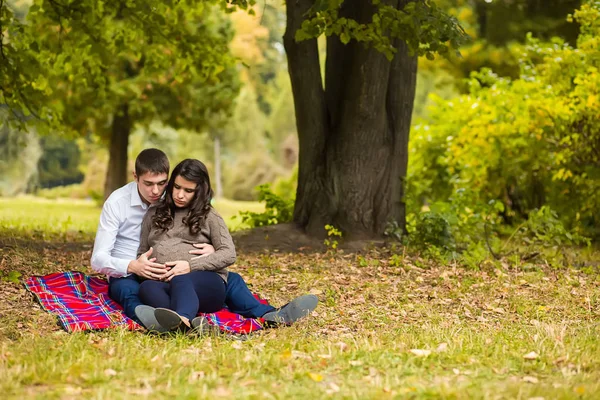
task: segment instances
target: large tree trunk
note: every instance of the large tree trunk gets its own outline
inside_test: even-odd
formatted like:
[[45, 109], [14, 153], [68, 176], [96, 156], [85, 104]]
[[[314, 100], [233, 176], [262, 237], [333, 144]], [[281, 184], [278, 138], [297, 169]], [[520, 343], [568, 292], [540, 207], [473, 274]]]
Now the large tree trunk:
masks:
[[[322, 85], [316, 40], [295, 43], [294, 35], [314, 0], [287, 1], [287, 28], [284, 38], [293, 93], [300, 147], [298, 187], [293, 220], [313, 236], [325, 235], [324, 225], [331, 224], [342, 230], [344, 236], [357, 239], [382, 237], [388, 223], [396, 223], [403, 228], [405, 223], [404, 186], [408, 157], [408, 139], [415, 91], [417, 58], [409, 55], [404, 43], [398, 43], [398, 52], [391, 63], [379, 52], [352, 41], [344, 46], [337, 37], [330, 37], [327, 42], [327, 50], [325, 90]], [[370, 1], [358, 0], [345, 0], [339, 17], [351, 17], [363, 23], [371, 19], [374, 9]], [[400, 8], [411, 0], [397, 0], [391, 3]]]
[[127, 104], [123, 104], [118, 109], [113, 119], [109, 147], [109, 159], [104, 190], [104, 195], [105, 199], [115, 190], [127, 183], [127, 172], [128, 144], [131, 127], [131, 121]]

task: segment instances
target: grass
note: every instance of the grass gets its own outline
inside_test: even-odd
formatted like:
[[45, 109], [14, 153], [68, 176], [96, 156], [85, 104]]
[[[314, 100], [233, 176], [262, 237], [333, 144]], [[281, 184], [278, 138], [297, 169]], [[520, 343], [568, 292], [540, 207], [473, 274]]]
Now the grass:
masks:
[[[0, 282], [0, 391], [4, 398], [128, 398], [136, 396], [159, 398], [347, 398], [351, 399], [428, 398], [470, 399], [475, 398], [542, 398], [549, 399], [598, 398], [600, 394], [600, 278], [597, 270], [553, 269], [540, 265], [524, 270], [506, 263], [471, 270], [436, 264], [417, 255], [385, 249], [360, 255], [337, 253], [317, 254], [243, 254], [233, 269], [241, 273], [253, 289], [277, 305], [303, 293], [312, 292], [320, 297], [320, 304], [313, 316], [290, 327], [262, 331], [243, 342], [224, 337], [194, 338], [182, 335], [165, 338], [125, 331], [67, 334], [57, 327], [54, 317], [40, 310], [20, 285], [3, 278]], [[89, 271], [89, 247], [66, 251], [63, 247], [35, 251], [37, 241], [0, 249], [0, 276], [7, 277], [9, 271], [19, 271], [23, 276], [74, 269]]]
[[[57, 199], [53, 200], [28, 196], [13, 198], [0, 198], [0, 230], [4, 231], [3, 236], [19, 236], [39, 240], [53, 239], [75, 241], [86, 241], [93, 240], [98, 223], [101, 209], [93, 200]], [[240, 210], [263, 211], [265, 206], [257, 202], [247, 202], [222, 199], [215, 201], [214, 206], [226, 221], [231, 231], [245, 228], [240, 219], [234, 218]]]

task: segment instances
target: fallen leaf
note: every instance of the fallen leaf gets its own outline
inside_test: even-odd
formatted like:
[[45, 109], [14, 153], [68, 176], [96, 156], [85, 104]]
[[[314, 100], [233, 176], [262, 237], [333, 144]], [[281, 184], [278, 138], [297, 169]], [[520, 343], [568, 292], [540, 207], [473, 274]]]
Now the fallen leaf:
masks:
[[313, 381], [317, 382], [321, 382], [323, 380], [323, 376], [317, 373], [315, 373], [309, 372], [308, 375]]
[[221, 397], [230, 397], [232, 394], [231, 390], [223, 386], [219, 386], [214, 392], [214, 395]]
[[334, 382], [330, 382], [329, 385], [330, 388], [332, 392], [336, 393], [340, 391], [340, 387], [336, 384]]
[[359, 366], [363, 365], [363, 362], [359, 360], [350, 360], [349, 363], [351, 366]]
[[431, 354], [431, 350], [419, 349], [411, 349], [410, 352], [414, 355], [418, 357], [427, 357]]
[[444, 342], [439, 344], [436, 350], [438, 352], [443, 352], [447, 351], [448, 347], [448, 344]]
[[532, 351], [533, 352], [528, 353], [523, 356], [524, 359], [529, 360], [534, 360], [538, 358], [539, 356], [536, 352]]
[[110, 369], [104, 369], [104, 374], [107, 376], [116, 376], [117, 374], [117, 372], [113, 369], [108, 368]]
[[232, 348], [237, 349], [237, 350], [242, 349], [243, 346], [241, 342], [237, 341], [232, 344]]
[[539, 382], [539, 381], [536, 377], [530, 376], [526, 376], [521, 379], [525, 382], [534, 384]]

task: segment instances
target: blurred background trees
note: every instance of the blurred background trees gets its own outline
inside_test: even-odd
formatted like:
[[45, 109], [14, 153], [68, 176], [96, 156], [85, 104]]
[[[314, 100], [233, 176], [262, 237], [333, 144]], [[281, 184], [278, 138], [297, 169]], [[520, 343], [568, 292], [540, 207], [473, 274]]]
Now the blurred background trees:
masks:
[[[278, 1], [257, 2], [253, 15], [241, 10], [226, 14], [204, 2], [180, 1], [176, 12], [163, 14], [173, 31], [145, 32], [135, 19], [143, 15], [144, 5], [96, 10], [94, 24], [69, 25], [51, 1], [2, 1], [3, 50], [6, 56], [18, 54], [23, 45], [38, 50], [13, 57], [13, 63], [0, 63], [1, 108], [3, 125], [0, 129], [0, 189], [3, 196], [25, 193], [100, 198], [129, 177], [133, 157], [144, 147], [155, 146], [165, 150], [173, 164], [186, 157], [197, 157], [207, 162], [219, 193], [226, 198], [245, 200], [257, 199], [256, 185], [276, 182], [284, 196], [293, 198], [295, 170], [299, 156], [293, 100], [282, 39], [285, 28], [285, 5]], [[444, 208], [430, 206], [455, 201], [460, 194], [463, 217], [470, 218], [482, 204], [497, 214], [502, 224], [513, 225], [527, 219], [532, 211], [548, 205], [567, 226], [589, 235], [597, 235], [599, 198], [598, 73], [598, 2], [563, 0], [443, 0], [435, 3], [457, 18], [472, 39], [456, 54], [419, 61], [406, 192], [412, 231], [418, 228], [419, 215]], [[32, 118], [31, 112], [11, 113], [21, 94], [35, 100], [31, 107], [52, 116], [35, 98], [66, 110], [63, 120], [21, 133], [17, 125], [5, 121]], [[28, 24], [36, 35], [20, 32], [15, 21]], [[51, 74], [40, 74], [45, 62], [52, 65]], [[115, 120], [129, 132], [114, 132]], [[17, 35], [28, 36], [21, 43], [14, 40]], [[62, 56], [50, 55], [59, 46]], [[114, 69], [101, 68], [99, 64], [112, 64]]]

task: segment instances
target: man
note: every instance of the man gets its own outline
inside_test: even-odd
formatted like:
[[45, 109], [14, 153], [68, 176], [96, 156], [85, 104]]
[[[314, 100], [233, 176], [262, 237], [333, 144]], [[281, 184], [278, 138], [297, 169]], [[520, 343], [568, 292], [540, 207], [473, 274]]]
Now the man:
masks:
[[[104, 203], [96, 236], [91, 261], [91, 265], [94, 270], [109, 276], [109, 296], [123, 307], [126, 315], [150, 330], [165, 332], [165, 328], [159, 325], [149, 307], [142, 305], [138, 295], [140, 282], [144, 279], [160, 280], [169, 269], [164, 265], [154, 262], [151, 249], [136, 259], [140, 237], [141, 223], [147, 210], [161, 199], [167, 184], [169, 171], [169, 162], [165, 153], [157, 149], [146, 149], [139, 154], [135, 163], [134, 181], [114, 191]], [[316, 306], [318, 301], [316, 296], [310, 295], [301, 296], [280, 308], [262, 304], [254, 297], [239, 274], [229, 271], [225, 303], [230, 311], [251, 318], [263, 317], [267, 322], [289, 324], [309, 314]], [[195, 244], [196, 249], [189, 252], [199, 258], [214, 252], [214, 248], [207, 244]]]

